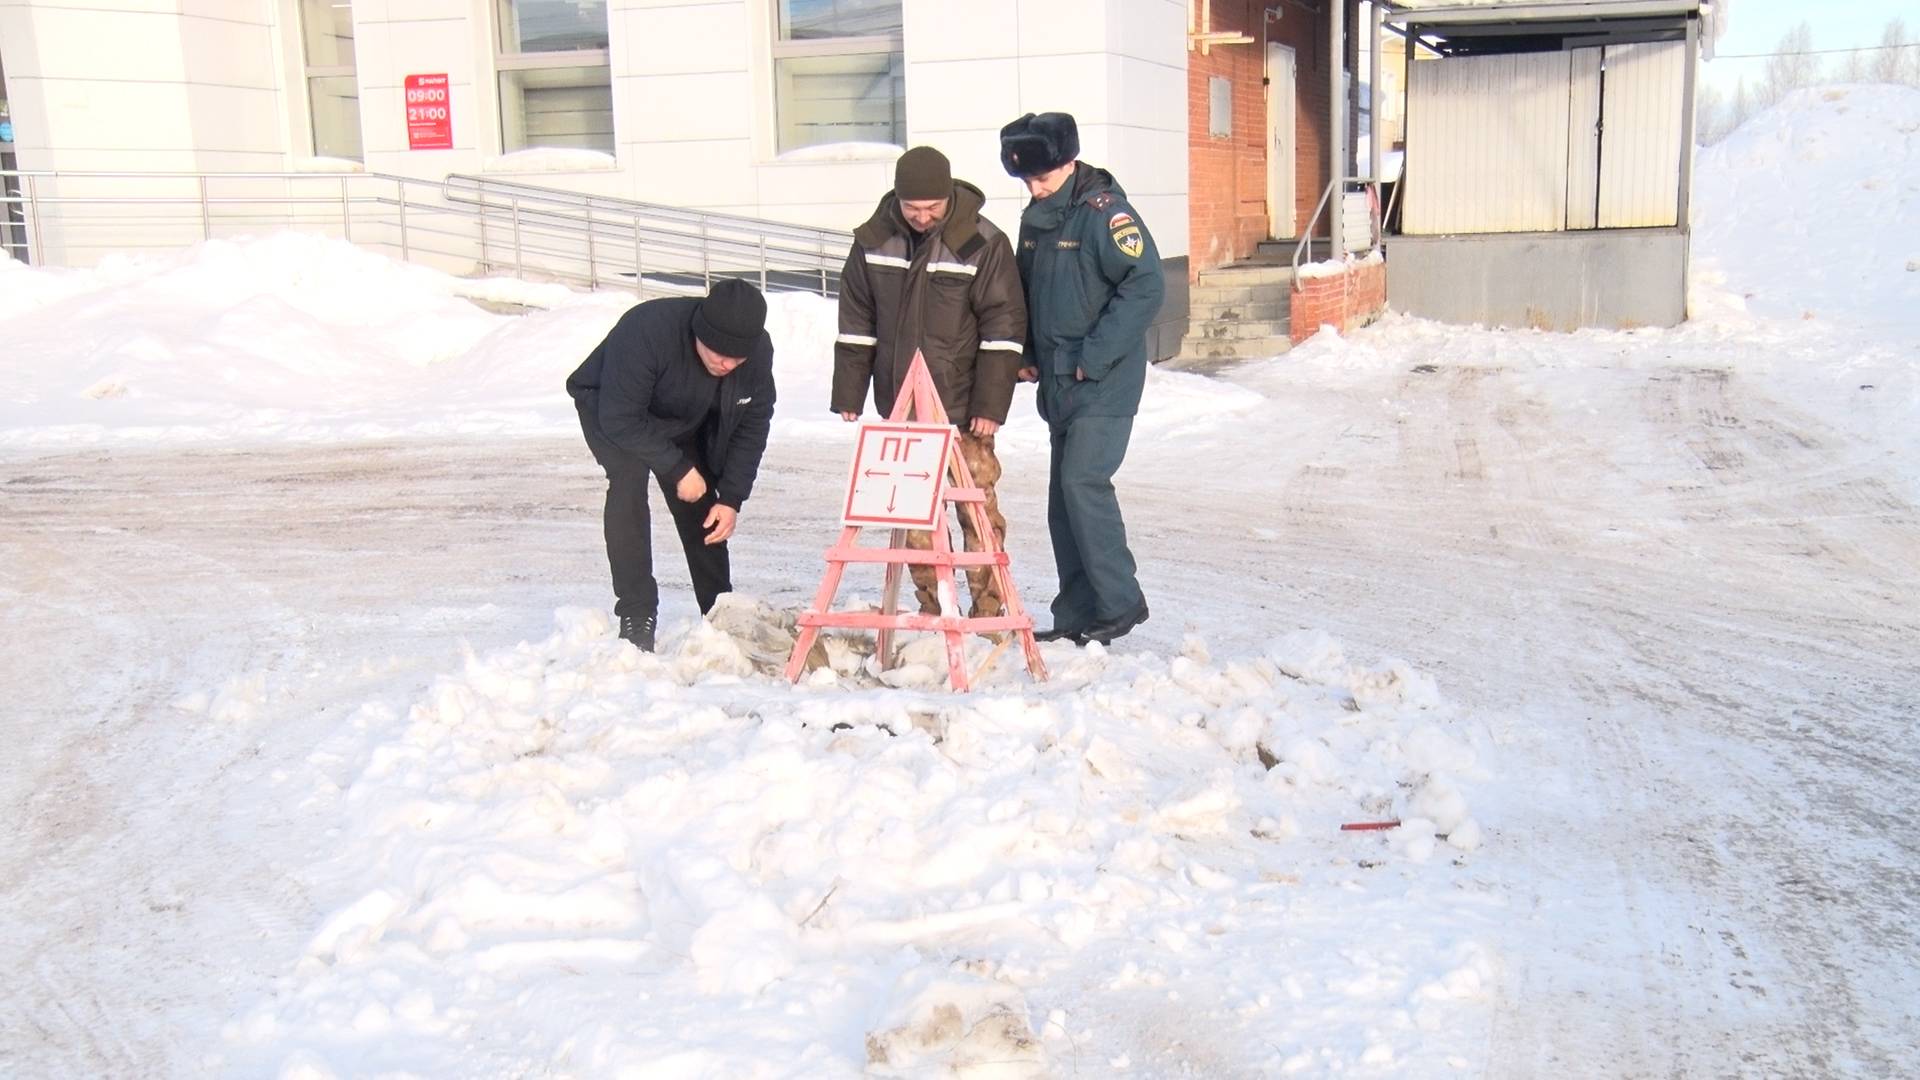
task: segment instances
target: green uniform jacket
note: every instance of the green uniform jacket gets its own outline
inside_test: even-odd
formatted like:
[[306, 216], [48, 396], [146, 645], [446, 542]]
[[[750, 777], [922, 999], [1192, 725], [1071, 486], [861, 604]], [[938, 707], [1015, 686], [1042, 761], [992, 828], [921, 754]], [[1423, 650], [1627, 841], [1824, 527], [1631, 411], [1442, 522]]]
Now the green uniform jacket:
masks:
[[[1078, 416], [1133, 416], [1139, 410], [1149, 358], [1145, 334], [1162, 305], [1165, 288], [1158, 250], [1147, 228], [1110, 174], [1083, 162], [1057, 195], [1030, 203], [1023, 215], [1017, 257], [1029, 314], [1028, 357], [1040, 369], [1039, 404], [1041, 415], [1052, 424], [1063, 424]], [[1085, 371], [1086, 381], [1075, 380], [1075, 368]]]

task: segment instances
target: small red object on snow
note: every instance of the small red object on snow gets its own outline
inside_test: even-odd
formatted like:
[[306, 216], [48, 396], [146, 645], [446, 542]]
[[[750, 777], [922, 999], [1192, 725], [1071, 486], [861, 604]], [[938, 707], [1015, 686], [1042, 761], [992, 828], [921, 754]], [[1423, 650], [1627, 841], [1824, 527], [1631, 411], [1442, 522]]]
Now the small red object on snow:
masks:
[[1346, 823], [1341, 825], [1341, 831], [1374, 831], [1390, 829], [1399, 827], [1401, 823], [1398, 819], [1387, 821]]

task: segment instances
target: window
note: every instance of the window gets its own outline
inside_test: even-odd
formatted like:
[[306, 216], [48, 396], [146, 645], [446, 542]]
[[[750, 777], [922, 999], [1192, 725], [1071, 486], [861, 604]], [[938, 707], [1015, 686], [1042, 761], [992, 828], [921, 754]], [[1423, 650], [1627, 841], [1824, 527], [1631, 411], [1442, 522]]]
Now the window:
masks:
[[1209, 77], [1209, 136], [1216, 138], [1230, 137], [1232, 133], [1232, 84], [1229, 79], [1217, 76]]
[[905, 145], [902, 0], [777, 0], [777, 23], [773, 54], [779, 153], [830, 142], [873, 142]]
[[354, 33], [350, 0], [299, 0], [314, 154], [318, 156], [358, 160], [363, 157], [355, 60]]
[[607, 6], [606, 0], [496, 0], [499, 48], [497, 56], [502, 145], [509, 152], [536, 147], [587, 149], [611, 154], [615, 152]]

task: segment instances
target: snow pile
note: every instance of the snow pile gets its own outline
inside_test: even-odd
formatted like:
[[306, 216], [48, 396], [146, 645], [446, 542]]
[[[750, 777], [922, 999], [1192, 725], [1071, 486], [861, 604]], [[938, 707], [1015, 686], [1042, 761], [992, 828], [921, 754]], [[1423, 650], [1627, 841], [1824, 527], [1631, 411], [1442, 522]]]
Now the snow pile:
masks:
[[1351, 257], [1346, 259], [1330, 259], [1303, 263], [1298, 267], [1297, 276], [1302, 279], [1338, 276], [1353, 269], [1381, 265], [1384, 261], [1383, 251], [1375, 249], [1362, 256]]
[[[280, 794], [340, 828], [327, 857], [298, 876], [327, 915], [278, 992], [229, 1026], [234, 1063], [326, 1075], [472, 1072], [493, 1064], [578, 1075], [749, 1076], [1109, 1074], [1117, 1062], [1216, 1060], [1228, 1071], [1389, 1063], [1475, 1038], [1494, 967], [1478, 945], [1482, 916], [1444, 906], [1480, 836], [1464, 787], [1480, 777], [1471, 729], [1425, 676], [1402, 665], [1356, 666], [1323, 634], [1282, 640], [1250, 658], [1216, 663], [1196, 639], [1174, 658], [1048, 646], [1054, 681], [1036, 686], [1008, 661], [972, 696], [880, 686], [857, 657], [790, 687], [777, 677], [792, 619], [735, 596], [708, 621], [666, 635], [661, 655], [641, 655], [615, 639], [600, 612], [561, 610], [549, 639], [469, 660], [405, 709], [369, 702]], [[1343, 821], [1397, 819], [1398, 831], [1340, 832]], [[1356, 942], [1353, 927], [1377, 917], [1395, 932]]]
[[[498, 278], [471, 280], [400, 262], [337, 240], [290, 232], [253, 240], [208, 242], [179, 255], [114, 256], [90, 270], [39, 269], [0, 259], [0, 448], [94, 444], [360, 440], [391, 437], [573, 435], [578, 423], [562, 383], [636, 299], [624, 292], [579, 293], [561, 286]], [[784, 292], [769, 297], [779, 399], [774, 437], [847, 438], [847, 429], [828, 408], [837, 317], [834, 300]], [[1156, 372], [1136, 431], [1157, 435], [1212, 424], [1257, 406], [1259, 396], [1195, 376]], [[1021, 445], [1045, 444], [1030, 388], [1018, 393], [1009, 438]], [[502, 301], [542, 308], [519, 318], [490, 314], [468, 300]]]
[[[55, 446], [106, 441], [146, 443], [361, 439], [415, 435], [523, 435], [571, 433], [577, 424], [562, 383], [635, 299], [619, 292], [584, 294], [560, 286], [501, 279], [468, 280], [393, 260], [340, 241], [288, 231], [260, 239], [208, 242], [179, 255], [114, 256], [91, 270], [30, 269], [9, 261], [0, 266], [0, 322], [7, 345], [0, 357], [0, 446]], [[770, 321], [786, 384], [827, 386], [828, 373], [808, 371], [808, 360], [831, 350], [831, 310], [822, 318], [819, 297], [778, 296]], [[487, 313], [470, 298], [544, 306], [519, 318]]]
[[1733, 290], [1747, 297], [1758, 314], [1920, 332], [1920, 89], [1890, 85], [1850, 85], [1800, 89], [1697, 157], [1694, 220], [1698, 244]]

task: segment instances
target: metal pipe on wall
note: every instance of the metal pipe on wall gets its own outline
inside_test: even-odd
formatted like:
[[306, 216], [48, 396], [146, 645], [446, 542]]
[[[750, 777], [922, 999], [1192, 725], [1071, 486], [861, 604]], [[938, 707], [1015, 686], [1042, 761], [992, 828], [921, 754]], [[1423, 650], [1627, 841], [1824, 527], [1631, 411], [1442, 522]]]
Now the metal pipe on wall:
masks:
[[1370, 50], [1369, 73], [1370, 115], [1369, 124], [1370, 162], [1369, 175], [1376, 181], [1382, 180], [1382, 122], [1381, 111], [1383, 102], [1381, 28], [1382, 11], [1379, 0], [1369, 2], [1370, 19], [1369, 46]]
[[1343, 234], [1340, 204], [1344, 199], [1341, 182], [1346, 174], [1348, 156], [1346, 110], [1346, 89], [1343, 84], [1345, 59], [1344, 45], [1346, 0], [1333, 0], [1329, 5], [1329, 53], [1330, 171], [1329, 182], [1341, 198], [1336, 201], [1329, 219], [1329, 258], [1339, 258], [1343, 250]]

